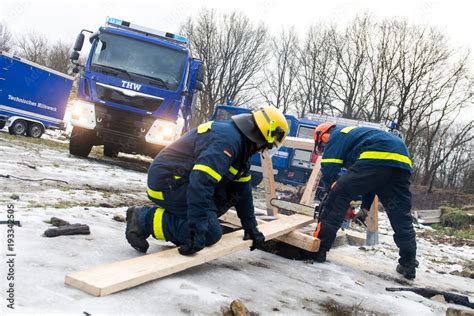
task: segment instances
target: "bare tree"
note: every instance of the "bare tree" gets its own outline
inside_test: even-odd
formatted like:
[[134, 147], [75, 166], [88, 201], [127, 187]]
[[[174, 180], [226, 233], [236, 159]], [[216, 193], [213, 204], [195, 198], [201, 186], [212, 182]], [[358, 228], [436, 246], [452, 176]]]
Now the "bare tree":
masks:
[[[416, 148], [422, 154], [418, 155], [420, 161], [418, 178], [419, 184], [428, 186], [428, 191], [430, 193], [438, 177], [438, 181], [444, 175], [452, 178], [451, 181], [457, 176], [455, 173], [460, 171], [459, 167], [463, 165], [469, 165], [471, 157], [466, 157], [466, 152], [464, 151], [468, 146], [472, 146], [472, 142], [474, 139], [474, 120], [464, 125], [441, 124], [438, 128], [438, 124], [425, 129], [422, 137], [419, 138], [420, 143]], [[450, 173], [445, 170], [439, 170], [440, 166], [450, 162]], [[456, 166], [452, 166], [453, 162]], [[444, 184], [441, 181], [440, 185]]]
[[456, 62], [454, 53], [448, 46], [444, 35], [435, 30], [411, 26], [401, 22], [397, 29], [397, 45], [400, 55], [400, 67], [396, 74], [395, 78], [398, 101], [395, 105], [396, 116], [399, 123], [406, 128], [406, 143], [410, 147], [417, 136], [433, 124], [440, 125], [451, 118], [465, 103], [470, 92], [469, 83], [463, 79], [467, 70], [467, 56]]
[[299, 117], [304, 117], [306, 113], [326, 113], [333, 114], [336, 108], [333, 104], [334, 98], [333, 91], [337, 70], [336, 55], [332, 41], [334, 37], [335, 29], [321, 25], [310, 27], [304, 41], [298, 53], [298, 57], [300, 69], [297, 79], [298, 83], [298, 92], [297, 110]]
[[202, 10], [195, 21], [191, 18], [182, 26], [182, 30], [189, 39], [191, 49], [194, 55], [203, 60], [206, 65], [205, 92], [201, 94], [200, 103], [196, 109], [194, 117], [196, 122], [207, 120], [212, 114], [217, 103], [224, 103], [228, 100], [232, 100], [237, 105], [244, 104], [254, 99], [257, 74], [261, 72], [268, 59], [267, 42], [267, 31], [264, 25], [254, 25], [246, 16], [234, 12], [229, 14], [218, 15], [212, 10]]
[[342, 103], [341, 116], [348, 118], [353, 118], [357, 119], [362, 117], [365, 108], [369, 101], [371, 84], [366, 78], [368, 69], [367, 54], [367, 43], [370, 20], [368, 16], [362, 16], [355, 19], [347, 28], [343, 34], [332, 33], [334, 34], [332, 41], [337, 60], [338, 69], [338, 73], [335, 79], [333, 91], [335, 96]]
[[67, 44], [59, 40], [49, 49], [49, 52], [47, 58], [47, 66], [60, 72], [67, 73], [70, 61], [69, 60], [72, 44]]
[[6, 24], [4, 23], [0, 23], [0, 51], [7, 51], [7, 52], [11, 50], [13, 44], [12, 37], [12, 36]]
[[396, 101], [395, 81], [395, 77], [400, 67], [400, 55], [397, 49], [396, 32], [397, 28], [396, 26], [398, 22], [394, 21], [386, 20], [377, 25], [371, 25], [366, 45], [368, 68], [367, 79], [370, 83], [370, 92], [371, 101], [365, 111], [365, 118], [370, 121], [381, 122], [388, 119], [390, 108]]
[[34, 31], [29, 32], [21, 35], [16, 38], [16, 54], [30, 61], [38, 63], [44, 65], [46, 65], [48, 53], [49, 52], [48, 41], [45, 36]]
[[286, 113], [291, 106], [295, 104], [297, 91], [296, 82], [298, 74], [298, 61], [297, 57], [298, 47], [298, 38], [293, 28], [287, 31], [283, 30], [278, 37], [273, 38], [270, 43], [271, 60], [267, 67], [263, 70], [265, 78], [264, 84], [258, 86], [258, 90], [267, 103], [273, 105]]
[[474, 193], [474, 164], [472, 159], [472, 155], [474, 152], [473, 148], [474, 146], [471, 146], [470, 157], [470, 163], [468, 167], [466, 168], [462, 181], [462, 190], [467, 193]]
[[[442, 151], [452, 150], [447, 157], [440, 165], [432, 182], [435, 185], [439, 187], [450, 188], [466, 189], [464, 180], [468, 177], [473, 165], [472, 160], [472, 155], [474, 151], [474, 141], [469, 141], [453, 149], [449, 148], [449, 146], [442, 146], [440, 147]], [[445, 144], [453, 141], [452, 137], [456, 135], [456, 131], [449, 133], [448, 139], [443, 141]]]

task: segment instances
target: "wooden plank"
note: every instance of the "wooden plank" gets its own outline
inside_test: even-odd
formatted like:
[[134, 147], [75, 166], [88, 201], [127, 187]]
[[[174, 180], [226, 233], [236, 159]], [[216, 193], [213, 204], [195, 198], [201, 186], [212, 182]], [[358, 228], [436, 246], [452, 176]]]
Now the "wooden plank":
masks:
[[267, 215], [275, 215], [278, 213], [278, 209], [272, 206], [270, 202], [273, 198], [276, 198], [276, 193], [275, 182], [273, 172], [273, 167], [272, 160], [266, 151], [263, 153], [261, 153], [261, 162], [263, 175], [263, 179], [265, 188], [265, 195], [267, 210]]
[[431, 224], [440, 223], [441, 221], [440, 216], [441, 218], [442, 213], [440, 209], [436, 209], [434, 210], [420, 210], [416, 211], [417, 215], [417, 216], [420, 220], [418, 221], [423, 224]]
[[315, 207], [306, 205], [305, 204], [295, 203], [281, 199], [272, 199], [271, 204], [276, 207], [280, 209], [286, 210], [305, 215], [314, 217], [315, 213]]
[[336, 239], [332, 247], [335, 247], [339, 245], [343, 245], [347, 244], [351, 245], [362, 246], [366, 245], [366, 234], [364, 233], [349, 229], [345, 229], [344, 231], [340, 230], [337, 233]]
[[[103, 296], [126, 289], [173, 274], [235, 252], [246, 249], [251, 246], [252, 240], [243, 241], [243, 230], [224, 235], [222, 239], [218, 243], [211, 247], [207, 247], [193, 256], [184, 256], [180, 255], [177, 248], [175, 248], [126, 260], [108, 264], [82, 271], [69, 274], [65, 276], [65, 283], [95, 296]], [[268, 240], [284, 235], [313, 221], [311, 217], [296, 214], [260, 225], [259, 228]]]
[[314, 199], [314, 192], [313, 194], [315, 187], [319, 182], [320, 177], [321, 161], [322, 155], [318, 155], [317, 159], [305, 188], [304, 192], [300, 201], [300, 204], [311, 205], [311, 204]]
[[286, 137], [283, 143], [283, 146], [298, 149], [300, 149], [312, 151], [314, 150], [314, 140], [310, 139], [301, 138], [293, 137], [287, 136], [289, 137]]
[[367, 245], [371, 246], [375, 245], [379, 243], [378, 234], [378, 214], [379, 200], [377, 196], [375, 196], [374, 200], [367, 217], [366, 220], [367, 228], [367, 232], [366, 241]]
[[[314, 252], [319, 250], [320, 240], [312, 236], [296, 230], [285, 235], [275, 238], [280, 241], [307, 251]], [[229, 223], [235, 226], [241, 226], [241, 222], [237, 215], [236, 211], [230, 210], [221, 216], [220, 219], [225, 222]], [[261, 219], [257, 218], [257, 223], [260, 225], [265, 223], [265, 221]], [[281, 214], [277, 214], [278, 218], [289, 217]]]
[[428, 218], [439, 217], [443, 214], [442, 213], [440, 209], [434, 209], [432, 210], [417, 210], [417, 213], [419, 218], [423, 218], [428, 217]]
[[421, 224], [426, 225], [437, 224], [441, 222], [441, 219], [439, 218], [433, 217], [431, 218], [427, 217], [425, 218], [421, 218], [417, 221]]

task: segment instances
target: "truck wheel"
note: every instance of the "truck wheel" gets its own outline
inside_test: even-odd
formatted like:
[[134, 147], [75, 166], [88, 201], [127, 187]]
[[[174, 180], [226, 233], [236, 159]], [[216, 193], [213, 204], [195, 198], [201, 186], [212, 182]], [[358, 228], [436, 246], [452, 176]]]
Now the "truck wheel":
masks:
[[69, 152], [73, 155], [82, 157], [87, 158], [91, 151], [93, 144], [93, 134], [90, 130], [78, 127], [74, 127], [72, 131], [71, 137], [69, 145]]
[[10, 134], [15, 135], [23, 135], [26, 133], [27, 129], [28, 126], [26, 121], [19, 119], [18, 119], [13, 122], [13, 123], [9, 128], [9, 130]]
[[112, 158], [117, 158], [119, 152], [115, 146], [111, 145], [104, 145], [104, 147], [103, 152], [104, 156]]
[[30, 136], [34, 138], [40, 138], [42, 135], [44, 131], [42, 125], [41, 125], [37, 123], [30, 123], [28, 128], [27, 135]]
[[250, 182], [251, 186], [256, 187], [262, 182], [263, 178], [263, 173], [259, 172], [252, 172], [251, 170], [250, 175], [251, 173], [251, 178]]
[[6, 121], [1, 121], [0, 119], [0, 130], [4, 128], [6, 124]]

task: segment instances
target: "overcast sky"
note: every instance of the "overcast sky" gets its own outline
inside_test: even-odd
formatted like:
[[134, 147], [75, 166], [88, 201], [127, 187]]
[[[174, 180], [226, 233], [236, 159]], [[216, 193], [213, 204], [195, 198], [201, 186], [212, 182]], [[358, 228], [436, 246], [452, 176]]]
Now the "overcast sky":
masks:
[[131, 0], [127, 1], [97, 0], [93, 1], [47, 0], [43, 1], [35, 0], [22, 1], [2, 0], [0, 4], [0, 19], [7, 23], [14, 33], [32, 30], [43, 33], [51, 40], [61, 39], [72, 43], [78, 32], [84, 28], [94, 30], [104, 23], [106, 16], [110, 16], [164, 31], [177, 32], [181, 23], [190, 15], [194, 15], [203, 7], [215, 9], [220, 12], [241, 11], [256, 21], [263, 21], [275, 34], [283, 27], [294, 26], [299, 34], [303, 35], [308, 26], [321, 21], [338, 23], [343, 25], [360, 13], [368, 12], [378, 19], [389, 17], [401, 17], [415, 23], [434, 26], [442, 30], [452, 38], [454, 45], [467, 48], [474, 52], [474, 17], [474, 2], [466, 0], [390, 0], [326, 0], [322, 1], [240, 0], [235, 1], [215, 0], [204, 1], [194, 0], [161, 1]]
[[[319, 22], [335, 23], [343, 27], [358, 14], [369, 13], [376, 19], [395, 17], [401, 18], [417, 24], [433, 26], [447, 34], [456, 48], [469, 49], [474, 57], [474, 1], [464, 0], [326, 0], [301, 1], [297, 0], [238, 0], [234, 1], [216, 0], [191, 0], [163, 1], [131, 0], [127, 1], [97, 0], [80, 0], [76, 1], [66, 0], [16, 0], [0, 0], [0, 20], [6, 23], [14, 35], [31, 30], [44, 34], [53, 42], [59, 39], [72, 43], [81, 29], [95, 30], [104, 23], [106, 17], [110, 16], [152, 28], [174, 33], [178, 32], [180, 24], [188, 17], [196, 15], [202, 8], [212, 8], [219, 12], [241, 11], [256, 22], [264, 22], [274, 35], [284, 27], [294, 27], [302, 38], [308, 27]], [[464, 119], [474, 116], [474, 104], [465, 112]]]

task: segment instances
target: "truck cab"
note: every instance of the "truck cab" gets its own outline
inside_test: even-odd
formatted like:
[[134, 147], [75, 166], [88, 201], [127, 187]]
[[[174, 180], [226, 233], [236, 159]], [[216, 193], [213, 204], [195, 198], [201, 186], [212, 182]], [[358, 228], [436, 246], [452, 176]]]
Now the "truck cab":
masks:
[[[84, 30], [77, 37], [71, 59], [76, 66], [74, 72], [81, 72], [76, 100], [72, 110], [71, 122], [73, 126], [69, 150], [72, 155], [87, 157], [94, 145], [104, 145], [104, 155], [114, 157], [120, 152], [142, 154], [153, 156], [166, 146], [178, 138], [188, 128], [197, 94], [203, 89], [204, 67], [203, 62], [192, 57], [185, 37], [171, 33], [159, 31], [114, 18], [107, 18], [105, 26], [101, 27], [95, 32]], [[85, 37], [85, 33], [89, 33], [91, 47], [84, 65], [80, 65], [78, 61]]]

